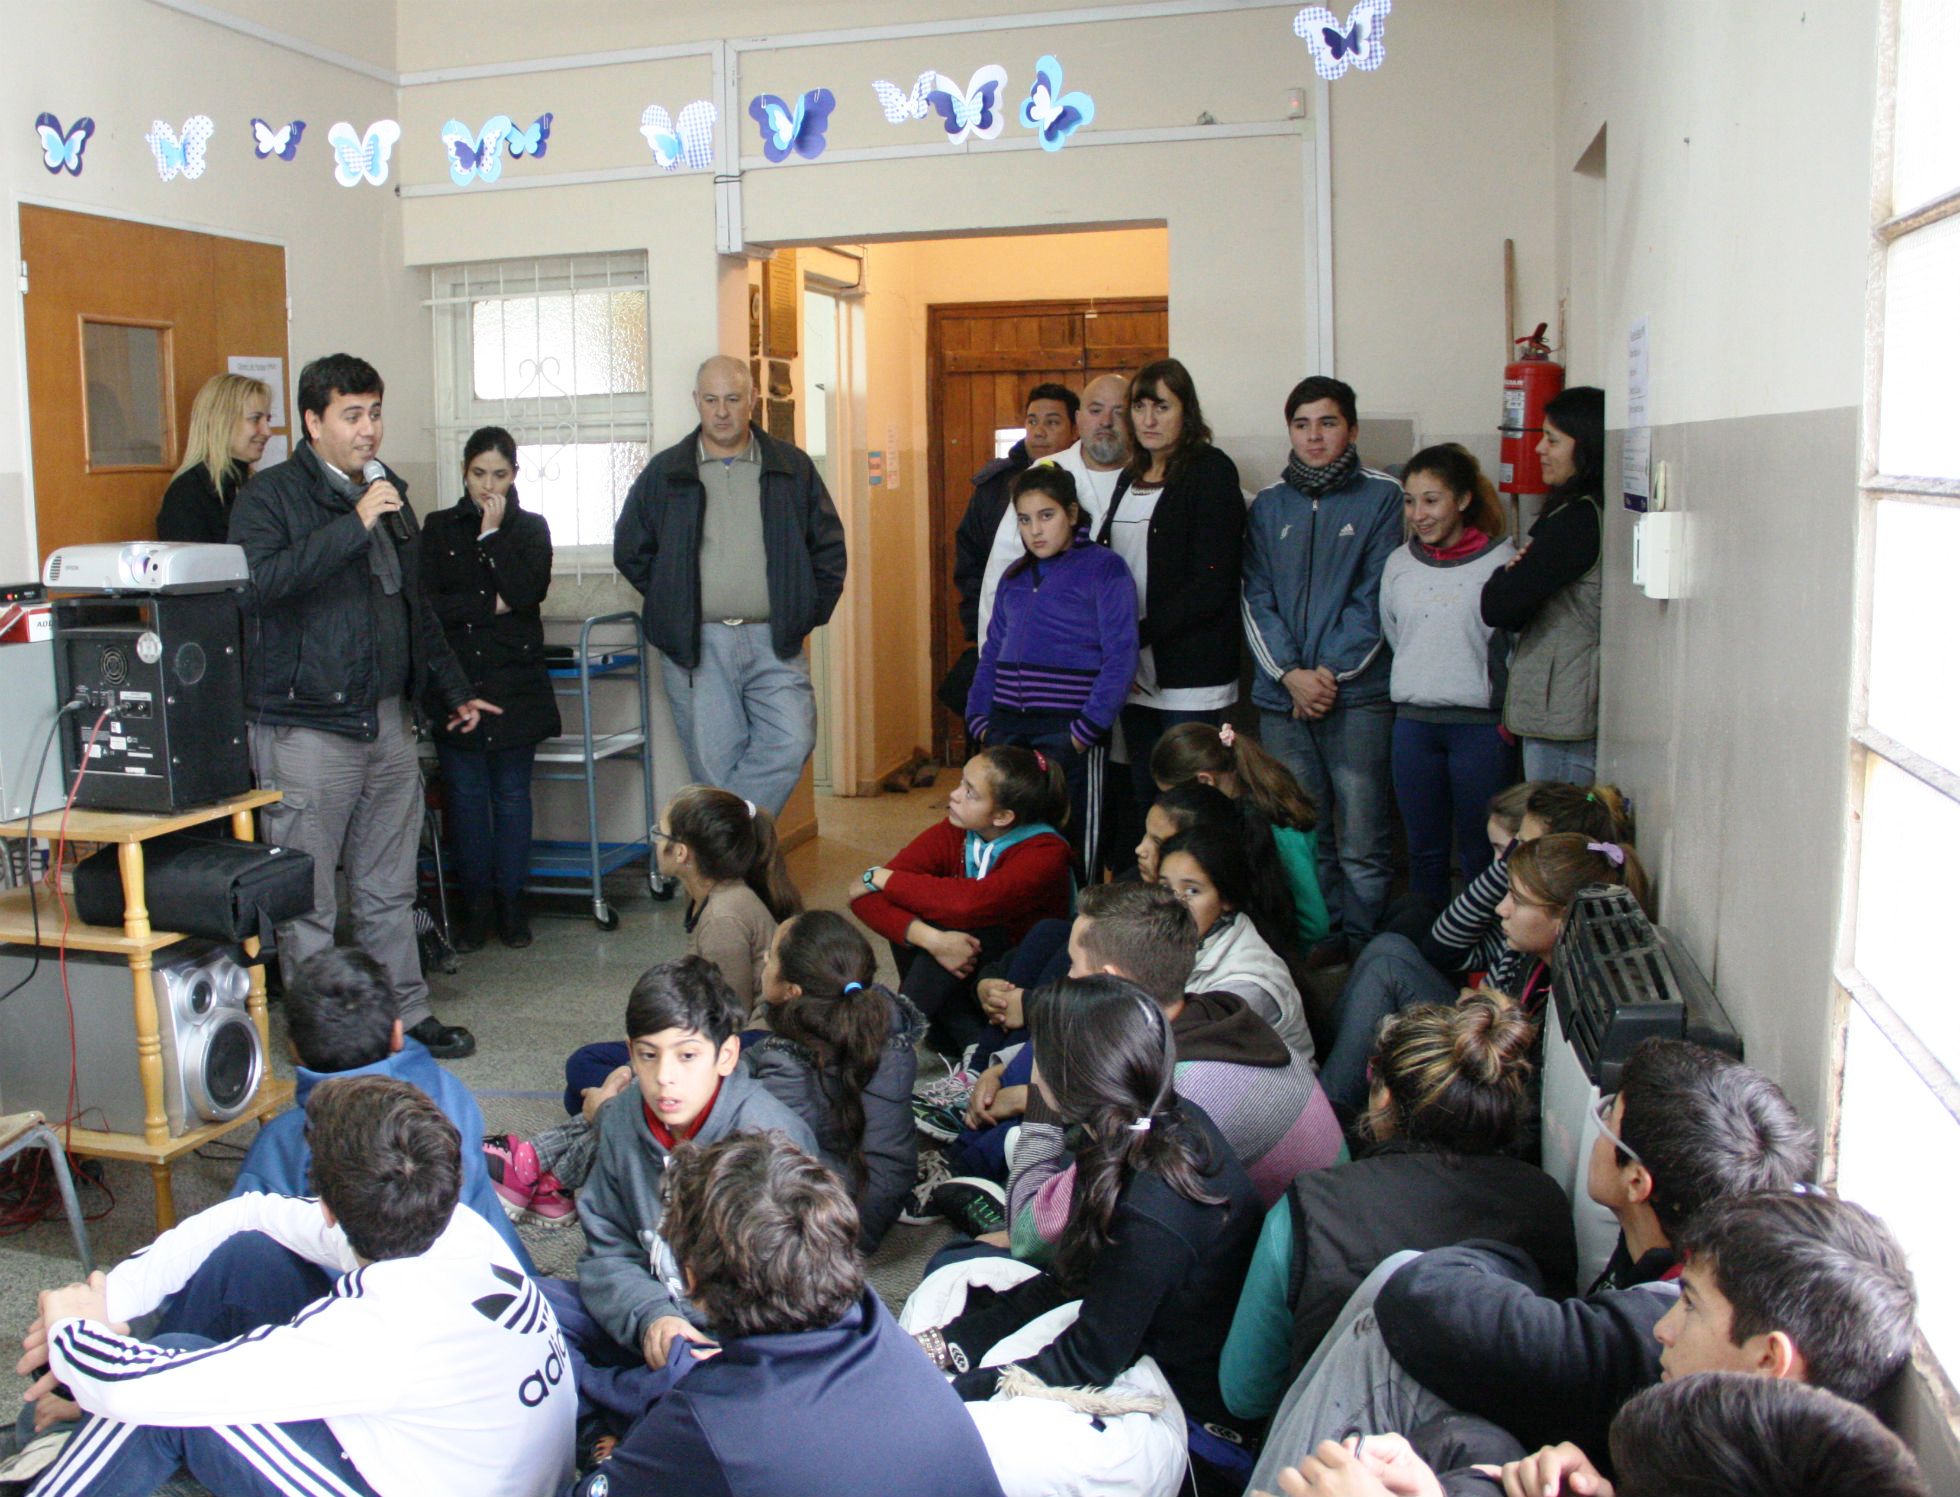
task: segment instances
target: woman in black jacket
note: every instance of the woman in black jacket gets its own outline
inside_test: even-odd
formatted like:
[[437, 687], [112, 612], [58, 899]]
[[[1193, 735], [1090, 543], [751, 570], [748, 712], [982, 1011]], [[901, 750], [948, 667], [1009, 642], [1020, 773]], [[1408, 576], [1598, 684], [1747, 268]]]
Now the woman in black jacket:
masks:
[[183, 461], [163, 495], [157, 521], [158, 540], [220, 544], [226, 543], [232, 503], [252, 466], [259, 461], [272, 433], [271, 392], [265, 383], [228, 372], [211, 378], [197, 393], [191, 409]]
[[1115, 491], [1097, 538], [1125, 559], [1141, 590], [1138, 675], [1121, 717], [1140, 822], [1158, 793], [1149, 768], [1154, 744], [1169, 727], [1188, 720], [1219, 724], [1239, 695], [1241, 645], [1240, 569], [1247, 505], [1233, 461], [1213, 445], [1190, 374], [1177, 359], [1164, 359], [1145, 366], [1131, 381], [1125, 407], [1133, 456]]
[[455, 506], [428, 517], [421, 550], [423, 587], [474, 693], [501, 705], [502, 715], [484, 717], [475, 732], [463, 736], [436, 728], [447, 815], [463, 898], [456, 945], [467, 952], [485, 943], [493, 905], [498, 935], [507, 947], [525, 947], [532, 941], [521, 898], [529, 867], [532, 820], [531, 779], [536, 744], [560, 732], [561, 723], [545, 662], [540, 606], [549, 588], [553, 550], [545, 519], [521, 508], [515, 487], [516, 445], [508, 431], [488, 426], [471, 435], [464, 450], [465, 495]]

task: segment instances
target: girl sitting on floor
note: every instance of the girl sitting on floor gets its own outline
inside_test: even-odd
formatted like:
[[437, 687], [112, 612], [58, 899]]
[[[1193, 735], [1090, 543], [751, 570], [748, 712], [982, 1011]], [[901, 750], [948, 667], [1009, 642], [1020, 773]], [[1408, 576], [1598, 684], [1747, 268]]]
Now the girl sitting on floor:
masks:
[[[1217, 1366], [1262, 1214], [1254, 1186], [1211, 1120], [1174, 1090], [1176, 1044], [1164, 1013], [1146, 992], [1125, 980], [1105, 976], [1065, 981], [1031, 995], [1028, 1005], [1036, 1089], [1048, 1120], [1071, 1125], [1077, 1177], [1067, 1224], [1050, 1271], [996, 1257], [954, 1263], [929, 1276], [909, 1301], [902, 1321], [967, 1401], [1007, 1494], [1116, 1489], [1169, 1497], [1183, 1478], [1191, 1435], [1182, 1421], [1158, 1415], [1168, 1392], [1192, 1426], [1235, 1426], [1219, 1390]], [[1070, 1324], [1062, 1307], [1080, 1301]]]

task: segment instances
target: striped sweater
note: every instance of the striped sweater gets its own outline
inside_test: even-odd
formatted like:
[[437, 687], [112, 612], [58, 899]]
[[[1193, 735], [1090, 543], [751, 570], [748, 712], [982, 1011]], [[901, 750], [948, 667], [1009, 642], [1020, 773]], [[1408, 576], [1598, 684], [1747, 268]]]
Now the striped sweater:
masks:
[[969, 735], [985, 743], [989, 717], [996, 710], [1073, 716], [1069, 731], [1084, 746], [1105, 742], [1135, 678], [1138, 654], [1136, 586], [1127, 566], [1116, 553], [1078, 534], [1075, 544], [1046, 562], [1030, 558], [1001, 582], [966, 706]]
[[[1172, 1028], [1179, 1056], [1175, 1074], [1176, 1095], [1209, 1115], [1247, 1172], [1265, 1206], [1280, 1200], [1298, 1174], [1343, 1162], [1347, 1156], [1340, 1126], [1321, 1088], [1311, 1060], [1289, 1050], [1269, 1024], [1232, 993], [1190, 993]], [[1008, 1201], [1014, 1256], [1028, 1261], [1047, 1262], [1059, 1242], [1072, 1201], [1074, 1166], [1064, 1145], [1062, 1121], [1033, 1092], [1013, 1154]]]

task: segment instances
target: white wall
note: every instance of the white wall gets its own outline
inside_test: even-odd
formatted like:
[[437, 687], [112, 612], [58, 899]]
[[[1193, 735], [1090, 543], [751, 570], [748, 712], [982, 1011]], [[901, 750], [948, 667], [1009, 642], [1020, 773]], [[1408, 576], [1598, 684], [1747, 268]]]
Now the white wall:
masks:
[[[342, 189], [334, 182], [325, 135], [334, 120], [349, 119], [360, 128], [395, 111], [393, 87], [140, 0], [94, 0], [62, 11], [61, 40], [17, 53], [6, 87], [8, 128], [0, 148], [0, 184], [8, 198], [0, 233], [0, 264], [18, 262], [18, 205], [23, 201], [278, 241], [287, 248], [290, 377], [307, 358], [345, 348], [369, 358], [388, 380], [386, 457], [410, 480], [418, 507], [430, 502], [429, 343], [420, 279], [403, 268], [400, 205], [387, 189]], [[10, 581], [39, 573], [28, 484], [29, 450], [20, 300], [12, 294], [0, 298], [0, 575]], [[217, 126], [202, 178], [162, 183], [143, 135], [159, 117], [178, 127], [195, 112], [210, 115]], [[47, 173], [30, 120], [46, 109], [66, 123], [87, 114], [97, 121], [80, 177]], [[249, 120], [256, 115], [276, 122], [305, 118], [308, 130], [293, 164], [253, 156]], [[392, 6], [370, 10], [381, 35], [392, 35]], [[105, 266], [103, 274], [141, 276], [144, 266]]]

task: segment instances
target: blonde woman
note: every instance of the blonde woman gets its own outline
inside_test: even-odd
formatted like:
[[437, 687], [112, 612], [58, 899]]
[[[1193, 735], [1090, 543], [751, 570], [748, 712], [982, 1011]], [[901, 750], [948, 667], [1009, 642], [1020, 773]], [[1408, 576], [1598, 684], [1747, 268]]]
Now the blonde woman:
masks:
[[158, 539], [166, 541], [222, 543], [226, 542], [231, 506], [252, 465], [258, 462], [272, 433], [270, 388], [263, 383], [234, 373], [216, 375], [199, 390], [192, 406], [183, 462], [164, 494], [157, 520]]

